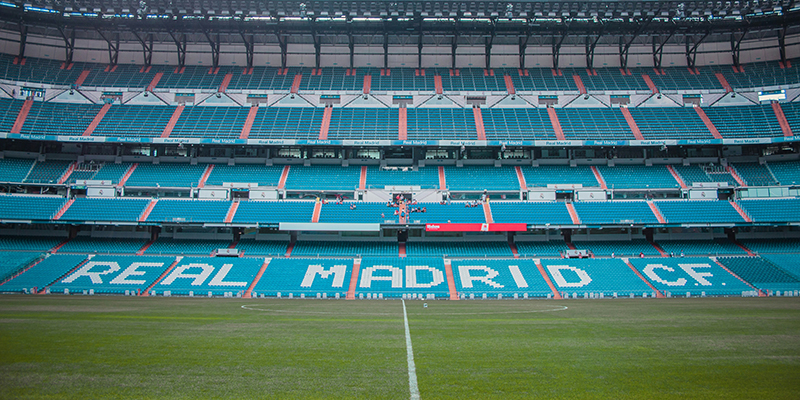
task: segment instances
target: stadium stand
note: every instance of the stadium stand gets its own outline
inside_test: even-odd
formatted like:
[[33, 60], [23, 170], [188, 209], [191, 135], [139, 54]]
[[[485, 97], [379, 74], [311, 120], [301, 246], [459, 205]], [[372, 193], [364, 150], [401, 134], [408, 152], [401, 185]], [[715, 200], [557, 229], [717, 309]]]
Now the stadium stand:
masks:
[[791, 222], [797, 219], [796, 216], [800, 214], [800, 199], [769, 199], [751, 200], [747, 199], [739, 200], [738, 202], [754, 222]]
[[435, 243], [425, 242], [416, 242], [410, 241], [406, 243], [406, 251], [409, 257], [426, 257], [443, 256], [451, 258], [468, 257], [512, 257], [513, 255], [507, 242], [503, 241], [499, 242], [485, 240], [487, 241], [463, 242], [450, 242], [440, 241]]
[[7, 250], [44, 252], [49, 250], [58, 245], [66, 240], [66, 236], [62, 238], [56, 237], [30, 236], [0, 236], [0, 249]]
[[576, 259], [556, 260], [542, 259], [541, 262], [556, 287], [563, 297], [580, 297], [591, 298], [593, 293], [598, 296], [602, 293], [603, 297], [630, 296], [643, 297], [641, 296], [655, 297], [653, 290], [634, 273], [621, 259]]
[[129, 178], [126, 185], [133, 187], [196, 187], [207, 167], [206, 165], [176, 164], [152, 164], [140, 163]]
[[62, 255], [57, 254], [50, 255], [23, 272], [18, 276], [0, 286], [0, 292], [32, 292], [34, 287], [38, 292], [69, 272], [87, 259], [87, 255]]
[[29, 265], [30, 265], [42, 256], [42, 253], [36, 252], [13, 252], [5, 251], [0, 254], [0, 282], [4, 281], [20, 270]]
[[[618, 165], [614, 167], [602, 166], [596, 167], [604, 179], [608, 188], [613, 189], [646, 188], [652, 189], [671, 188], [677, 188], [679, 185], [665, 166], [640, 166]], [[638, 177], [635, 180], [630, 178], [634, 176]]]
[[580, 219], [583, 224], [629, 224], [634, 223], [639, 224], [648, 223], [657, 224], [658, 220], [646, 202], [642, 201], [590, 201], [588, 202], [574, 202], [573, 205]]
[[108, 254], [134, 254], [146, 244], [146, 240], [138, 239], [105, 238], [91, 237], [79, 237], [68, 240], [58, 251], [60, 253], [85, 253]]
[[277, 224], [281, 222], [310, 222], [312, 218], [315, 203], [312, 201], [245, 201], [240, 203], [233, 220], [234, 223], [241, 224]]
[[206, 186], [220, 186], [230, 183], [242, 183], [257, 184], [258, 186], [277, 187], [283, 170], [283, 166], [272, 166], [249, 164], [225, 165], [227, 164], [215, 164], [205, 183]]
[[544, 225], [548, 224], [557, 225], [571, 225], [572, 221], [565, 205], [563, 202], [513, 202], [493, 202], [491, 205], [494, 222], [501, 223], [523, 223], [537, 225]]
[[118, 222], [123, 221], [132, 222], [136, 222], [148, 204], [150, 200], [142, 199], [114, 198], [77, 198], [61, 217], [60, 220], [71, 221], [101, 221]]
[[731, 271], [741, 278], [760, 289], [771, 291], [777, 291], [796, 290], [800, 289], [800, 280], [788, 274], [768, 261], [758, 257], [721, 257], [717, 259]]
[[209, 255], [216, 250], [222, 248], [228, 248], [232, 241], [218, 240], [202, 240], [194, 239], [190, 240], [186, 239], [182, 240], [176, 239], [161, 238], [152, 243], [146, 250], [144, 254], [148, 254], [195, 255]]
[[[780, 185], [793, 185], [800, 184], [800, 163], [793, 161], [786, 162], [768, 162], [768, 168]], [[798, 132], [800, 132], [800, 126], [798, 126]]]
[[519, 190], [519, 182], [514, 169], [506, 167], [466, 166], [462, 167], [445, 167], [444, 170], [448, 189], [452, 191], [465, 190], [484, 190], [488, 189], [497, 191], [504, 190], [509, 190], [514, 191]]
[[361, 241], [299, 241], [295, 243], [291, 256], [306, 257], [359, 257], [374, 256], [383, 257], [396, 256], [398, 253], [398, 246], [396, 242], [381, 242], [373, 241], [369, 242]]
[[302, 297], [311, 298], [318, 296], [328, 298], [344, 298], [347, 293], [351, 283], [351, 276], [353, 263], [353, 259], [341, 259], [319, 258], [310, 259], [304, 258], [272, 258], [264, 273], [253, 289], [253, 297], [261, 296], [298, 298]]
[[95, 294], [112, 294], [139, 293], [153, 283], [174, 261], [174, 257], [144, 256], [96, 256], [82, 265], [76, 270], [54, 283], [50, 287], [51, 293], [78, 294], [87, 294], [91, 291]]
[[574, 167], [555, 165], [543, 165], [536, 167], [531, 167], [525, 166], [521, 167], [527, 187], [545, 187], [550, 184], [576, 185], [579, 184], [585, 187], [600, 187], [592, 171], [588, 166], [578, 166]]
[[666, 252], [672, 255], [678, 256], [682, 254], [694, 256], [737, 255], [746, 255], [747, 253], [739, 246], [727, 239], [718, 239], [713, 241], [705, 240], [658, 240], [657, 243]]
[[502, 260], [480, 259], [466, 259], [462, 260], [452, 260], [453, 275], [458, 292], [465, 298], [481, 298], [485, 295], [489, 298], [498, 298], [498, 294], [504, 298], [540, 298], [552, 296], [552, 292], [536, 266], [533, 260]]
[[796, 279], [800, 279], [800, 263], [797, 262], [798, 254], [762, 254], [761, 257], [784, 271], [789, 274]]
[[0, 195], [0, 219], [9, 220], [51, 220], [67, 201], [64, 197], [44, 196]]
[[449, 298], [448, 286], [446, 281], [444, 264], [442, 258], [412, 257], [403, 258], [375, 257], [364, 257], [361, 261], [356, 289], [354, 295], [359, 298], [380, 298], [421, 297], [435, 296], [435, 298]]
[[360, 172], [361, 169], [357, 167], [348, 167], [320, 165], [306, 167], [292, 166], [287, 177], [285, 186], [287, 190], [312, 190], [351, 191], [355, 189], [359, 186]]
[[160, 199], [150, 213], [147, 219], [148, 222], [192, 222], [209, 223], [224, 221], [231, 203], [223, 200], [200, 200], [194, 199], [180, 200]]
[[524, 258], [535, 257], [559, 257], [563, 251], [569, 248], [564, 241], [529, 241], [519, 240], [514, 242], [518, 250], [519, 255]]
[[263, 258], [238, 258], [184, 257], [178, 263], [164, 278], [154, 285], [152, 290], [158, 295], [168, 291], [170, 295], [221, 296], [241, 296], [248, 288], [265, 261]]
[[673, 296], [696, 296], [711, 295], [740, 296], [744, 293], [752, 292], [753, 288], [731, 275], [724, 269], [708, 258], [687, 258], [632, 258], [628, 261], [638, 270], [659, 290]]
[[744, 220], [733, 207], [730, 202], [725, 201], [705, 200], [663, 200], [654, 202], [668, 223], [693, 224], [726, 223], [744, 222]]
[[262, 240], [240, 240], [235, 247], [248, 256], [273, 256], [278, 255], [282, 256], [286, 254], [287, 247], [289, 243], [288, 241]]
[[614, 255], [615, 257], [636, 256], [642, 254], [646, 256], [659, 256], [660, 254], [656, 248], [650, 243], [645, 240], [635, 240], [623, 241], [618, 240], [612, 241], [583, 241], [573, 240], [573, 245], [578, 249], [584, 249], [588, 250], [595, 256], [610, 256]]
[[25, 178], [31, 170], [34, 164], [34, 160], [16, 159], [11, 159], [8, 158], [4, 159], [0, 159], [0, 182], [23, 182]]

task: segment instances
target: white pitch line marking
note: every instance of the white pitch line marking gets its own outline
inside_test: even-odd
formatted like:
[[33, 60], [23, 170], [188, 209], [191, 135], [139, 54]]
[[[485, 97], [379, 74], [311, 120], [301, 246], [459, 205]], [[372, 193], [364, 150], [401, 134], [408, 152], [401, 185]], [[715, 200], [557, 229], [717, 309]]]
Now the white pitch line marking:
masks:
[[419, 392], [415, 365], [414, 361], [412, 344], [406, 308], [404, 300], [402, 300], [403, 312], [404, 317], [405, 333], [407, 352], [408, 369], [410, 393], [410, 400], [419, 400], [420, 396]]

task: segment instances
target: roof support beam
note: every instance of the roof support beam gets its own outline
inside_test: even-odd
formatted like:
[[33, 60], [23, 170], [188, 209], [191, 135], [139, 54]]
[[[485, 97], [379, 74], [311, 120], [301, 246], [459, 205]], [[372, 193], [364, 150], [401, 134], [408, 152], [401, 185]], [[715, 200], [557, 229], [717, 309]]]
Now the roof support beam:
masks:
[[552, 50], [553, 64], [553, 68], [557, 70], [559, 69], [559, 63], [560, 51], [562, 44], [568, 33], [568, 30], [565, 30], [560, 37], [553, 36]]
[[182, 33], [177, 36], [175, 32], [169, 30], [169, 33], [174, 42], [175, 43], [178, 57], [178, 68], [181, 69], [186, 66], [186, 57], [187, 41], [186, 34]]
[[321, 64], [320, 65], [321, 51], [321, 37], [317, 34], [316, 30], [312, 24], [311, 33], [312, 37], [315, 51], [315, 68], [319, 69]]
[[740, 65], [740, 45], [745, 36], [747, 35], [748, 31], [746, 28], [740, 35], [737, 40], [736, 36], [736, 32], [732, 32], [730, 36], [731, 44], [731, 51], [732, 59], [734, 67], [738, 68]]
[[138, 40], [142, 46], [144, 65], [145, 67], [149, 67], [152, 65], [153, 45], [153, 37], [152, 33], [148, 33], [143, 37], [135, 31], [132, 32]]
[[349, 58], [349, 68], [354, 68], [354, 48], [355, 46], [354, 37], [351, 29], [348, 29], [347, 36], [348, 36]]
[[207, 40], [211, 48], [212, 56], [212, 68], [216, 69], [219, 65], [220, 51], [220, 37], [219, 33], [213, 34], [209, 30], [204, 30], [203, 33]]
[[423, 41], [422, 20], [423, 19], [419, 18], [418, 31], [418, 68], [422, 70], [422, 61]]
[[452, 38], [451, 49], [451, 67], [452, 69], [456, 69], [456, 56], [458, 45], [459, 35], [457, 30], [456, 29]]
[[491, 20], [492, 27], [490, 35], [485, 39], [485, 68], [490, 69], [492, 68], [491, 63], [491, 54], [493, 43], [496, 33], [496, 18]]
[[592, 38], [593, 35], [587, 35], [585, 39], [586, 41], [586, 64], [588, 69], [594, 69], [594, 57], [595, 49], [599, 41], [602, 36], [602, 32], [599, 32], [596, 37]]
[[254, 34], [246, 34], [242, 31], [239, 32], [245, 46], [246, 56], [247, 68], [253, 68], [254, 56]]
[[19, 31], [20, 35], [19, 44], [18, 58], [21, 60], [24, 58], [27, 39], [28, 27], [25, 23], [19, 23]]
[[695, 64], [697, 52], [699, 46], [710, 33], [710, 31], [706, 31], [704, 35], [692, 45], [693, 37], [689, 35], [686, 36], [686, 56], [687, 66], [693, 69], [695, 68]]
[[65, 64], [70, 65], [72, 62], [74, 54], [75, 42], [75, 34], [76, 32], [74, 27], [68, 34], [66, 30], [68, 28], [59, 26], [58, 29], [59, 33], [60, 33], [65, 44], [65, 53], [66, 51]]
[[384, 52], [383, 57], [383, 64], [384, 68], [389, 68], [388, 62], [389, 46], [388, 39], [389, 41], [389, 36], [388, 31], [384, 31], [383, 38], [383, 48]]
[[109, 55], [109, 64], [113, 66], [118, 65], [119, 50], [120, 36], [118, 32], [114, 34], [115, 38], [112, 40], [108, 37], [99, 29], [97, 29], [98, 34], [107, 42]]
[[620, 52], [620, 66], [623, 70], [627, 70], [628, 66], [629, 50], [632, 44], [642, 31], [650, 22], [653, 19], [650, 18], [642, 20], [638, 20], [638, 26], [630, 39], [630, 40], [625, 41], [625, 35], [621, 35], [620, 38], [619, 50]]
[[525, 69], [525, 55], [530, 37], [530, 33], [519, 37], [519, 61], [520, 69]]
[[[283, 69], [287, 68], [288, 45], [286, 37], [280, 32], [276, 30], [275, 34], [277, 38], [280, 47], [281, 53], [281, 68]], [[351, 57], [351, 63], [352, 61], [352, 55]]]
[[785, 64], [787, 61], [786, 49], [786, 45], [785, 41], [787, 30], [787, 26], [784, 25], [778, 34], [779, 51], [780, 53], [781, 62]]
[[660, 40], [660, 35], [653, 35], [652, 37], [653, 59], [654, 67], [661, 70], [662, 66], [663, 50], [665, 45], [674, 35], [676, 30], [674, 28], [664, 40]]

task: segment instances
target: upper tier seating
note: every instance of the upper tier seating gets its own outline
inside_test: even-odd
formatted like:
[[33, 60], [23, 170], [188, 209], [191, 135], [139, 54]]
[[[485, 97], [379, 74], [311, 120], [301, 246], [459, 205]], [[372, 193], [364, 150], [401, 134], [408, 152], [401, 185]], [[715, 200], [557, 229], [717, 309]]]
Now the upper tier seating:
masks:
[[29, 196], [13, 195], [0, 195], [0, 218], [8, 220], [51, 220], [55, 215], [68, 200], [62, 197]]
[[406, 251], [409, 256], [434, 256], [457, 257], [512, 257], [513, 255], [507, 242], [503, 241], [481, 241], [459, 242], [450, 242], [442, 241], [433, 243], [431, 242], [416, 242], [410, 241], [406, 243]]
[[320, 108], [282, 107], [259, 107], [256, 114], [249, 136], [252, 139], [318, 139], [323, 118], [324, 109]]
[[608, 188], [613, 189], [644, 188], [656, 189], [667, 188], [678, 188], [679, 184], [670, 173], [667, 168], [662, 165], [646, 166], [639, 165], [635, 166], [631, 165], [618, 165], [614, 167], [602, 166], [596, 166], [605, 181]]
[[298, 166], [291, 166], [287, 178], [285, 186], [287, 190], [325, 190], [351, 192], [355, 190], [359, 185], [361, 167], [343, 167], [335, 165], [313, 165], [308, 167]]
[[477, 139], [477, 131], [472, 109], [450, 108], [409, 108], [407, 111], [407, 138], [410, 140], [473, 140]]
[[211, 223], [224, 221], [232, 202], [221, 200], [178, 200], [160, 199], [147, 217], [147, 222], [182, 222]]
[[312, 201], [241, 201], [233, 219], [233, 223], [246, 224], [277, 224], [281, 222], [311, 222], [315, 203]]
[[[385, 203], [363, 202], [354, 203], [348, 202], [343, 204], [330, 203], [324, 204], [321, 207], [319, 222], [324, 223], [385, 223], [388, 221], [395, 223], [399, 221], [399, 216], [395, 216], [393, 212], [399, 208], [393, 207], [388, 207]], [[351, 204], [356, 204], [356, 209], [350, 209]], [[309, 220], [304, 222], [310, 222], [311, 218], [309, 215]]]
[[515, 244], [518, 250], [518, 254], [523, 258], [534, 257], [559, 257], [561, 253], [569, 248], [563, 240], [552, 240], [550, 241], [515, 241]]
[[[795, 185], [800, 184], [800, 164], [796, 161], [790, 161], [786, 162], [768, 162], [768, 168], [780, 185]], [[798, 128], [798, 132], [800, 132], [800, 125]]]
[[122, 178], [131, 166], [131, 164], [127, 163], [122, 163], [118, 164], [112, 163], [105, 163], [95, 175], [92, 179], [102, 181], [108, 181], [114, 184], [119, 183], [121, 178]]
[[205, 183], [206, 186], [222, 185], [228, 183], [255, 183], [259, 186], [276, 187], [278, 186], [283, 168], [281, 165], [271, 166], [252, 164], [238, 164], [233, 166], [224, 164], [215, 164]]
[[127, 186], [135, 187], [139, 186], [144, 187], [196, 187], [207, 167], [206, 165], [193, 165], [181, 163], [171, 164], [154, 164], [140, 163], [126, 182]]
[[107, 198], [77, 198], [73, 204], [69, 207], [60, 220], [69, 221], [95, 221], [114, 222], [121, 221], [136, 222], [150, 201], [145, 199]]
[[93, 136], [109, 136], [160, 137], [175, 111], [176, 107], [172, 106], [158, 105], [112, 105], [93, 132]]
[[102, 255], [92, 258], [79, 268], [51, 285], [51, 293], [73, 293], [93, 290], [95, 294], [123, 294], [127, 291], [136, 293], [149, 287], [175, 261], [174, 257]]
[[752, 288], [730, 274], [724, 269], [708, 258], [687, 258], [630, 258], [629, 262], [657, 289], [669, 293], [673, 296], [683, 296], [689, 293], [693, 296], [699, 296], [705, 293], [709, 295], [730, 295], [739, 296], [746, 292], [753, 292]]
[[487, 166], [464, 166], [462, 167], [444, 167], [447, 188], [452, 191], [465, 190], [485, 190], [483, 189], [519, 191], [519, 182], [514, 168], [504, 167], [499, 168]]
[[50, 161], [48, 162], [36, 162], [24, 181], [26, 183], [36, 183], [57, 184], [61, 176], [65, 173], [71, 162], [67, 161]]
[[590, 167], [586, 166], [580, 166], [572, 167], [564, 165], [543, 165], [536, 167], [521, 166], [527, 187], [545, 187], [550, 184], [579, 184], [585, 187], [600, 187]]
[[426, 212], [413, 212], [407, 215], [407, 222], [424, 224], [429, 223], [485, 223], [486, 221], [482, 207], [465, 207], [463, 202], [453, 202], [448, 205], [444, 205], [437, 203], [419, 203], [418, 205], [409, 207], [426, 208]]
[[574, 202], [573, 204], [580, 220], [584, 224], [630, 224], [634, 223], [639, 224], [657, 224], [658, 221], [646, 201], [591, 201], [589, 202]]
[[48, 135], [69, 135], [78, 136], [82, 135], [102, 106], [98, 105], [75, 104], [34, 101], [22, 128], [21, 133], [26, 133]]
[[724, 138], [747, 137], [764, 137], [783, 136], [779, 123], [770, 105], [742, 106], [710, 107], [704, 108], [705, 113], [720, 133]]
[[712, 135], [695, 110], [687, 107], [682, 108], [640, 107], [630, 107], [629, 110], [645, 140], [658, 138], [671, 139], [713, 139]]
[[249, 112], [249, 108], [234, 106], [186, 106], [182, 112], [170, 136], [177, 137], [238, 138], [241, 132]]
[[315, 297], [318, 293], [323, 294], [328, 298], [333, 298], [338, 294], [340, 298], [344, 298], [350, 285], [353, 259], [335, 259], [315, 258], [311, 259], [295, 258], [272, 258], [264, 273], [253, 290], [253, 297], [261, 295], [272, 296], [291, 297]]
[[584, 293], [603, 293], [604, 297], [612, 297], [615, 293], [619, 296], [628, 296], [632, 293], [636, 296], [653, 296], [653, 290], [644, 282], [622, 261], [618, 259], [543, 259], [541, 262], [558, 291], [565, 297], [570, 295], [584, 297]]
[[790, 102], [786, 103], [781, 103], [780, 105], [788, 124], [794, 135], [800, 134], [800, 103], [794, 102]]
[[682, 165], [673, 165], [673, 167], [685, 182], [687, 186], [691, 187], [693, 182], [726, 182], [732, 186], [738, 186], [738, 184], [731, 174], [723, 167], [719, 165], [714, 165], [710, 166], [704, 165], [699, 165], [695, 164], [686, 166]]
[[321, 74], [312, 74], [314, 69], [305, 67], [289, 67], [285, 74], [280, 74], [281, 69], [270, 66], [259, 66], [252, 68], [252, 73], [244, 74], [241, 66], [220, 66], [218, 71], [212, 71], [209, 66], [197, 65], [187, 66], [181, 70], [169, 65], [154, 65], [144, 70], [140, 65], [120, 64], [112, 71], [103, 63], [74, 62], [70, 68], [62, 68], [63, 61], [26, 57], [25, 64], [14, 64], [15, 55], [3, 54], [0, 58], [0, 79], [24, 82], [73, 85], [84, 70], [90, 72], [81, 86], [111, 88], [146, 88], [158, 73], [162, 73], [157, 88], [217, 89], [227, 74], [232, 74], [227, 88], [237, 90], [252, 89], [288, 92], [296, 74], [303, 75], [299, 90], [352, 91], [361, 90], [365, 75], [372, 75], [372, 91], [419, 91], [434, 92], [434, 75], [441, 75], [444, 92], [485, 91], [497, 92], [505, 90], [504, 75], [510, 76], [517, 91], [578, 91], [572, 75], [578, 75], [588, 91], [631, 90], [650, 90], [641, 76], [646, 73], [660, 90], [704, 89], [719, 90], [723, 88], [714, 73], [721, 73], [734, 89], [757, 88], [800, 83], [800, 76], [795, 68], [781, 69], [777, 61], [760, 62], [743, 65], [744, 73], [734, 73], [730, 65], [696, 67], [699, 74], [691, 75], [686, 67], [665, 67], [662, 74], [656, 74], [652, 68], [629, 68], [630, 75], [622, 75], [618, 67], [597, 68], [590, 77], [585, 68], [563, 68], [555, 77], [551, 68], [529, 68], [520, 75], [520, 70], [511, 68], [488, 70], [481, 68], [460, 68], [457, 74], [446, 68], [428, 68], [421, 71], [413, 68], [391, 68], [388, 75], [382, 74], [380, 68], [363, 67], [355, 68], [355, 74], [348, 74], [346, 68], [326, 67], [321, 69]]
[[776, 186], [778, 183], [767, 166], [756, 163], [735, 163], [733, 165], [736, 171], [741, 178], [744, 179], [748, 186]]
[[482, 110], [482, 116], [487, 140], [555, 140], [556, 137], [546, 109], [542, 108], [487, 108]]
[[607, 108], [557, 108], [556, 112], [564, 134], [565, 138], [569, 140], [581, 140], [598, 138], [620, 140], [634, 140], [635, 138], [621, 111], [617, 109]]
[[[565, 203], [559, 202], [492, 202], [491, 205], [493, 220], [497, 223], [522, 223], [538, 225], [552, 224], [555, 225], [571, 225], [572, 221], [567, 210]], [[480, 210], [480, 207], [473, 208], [473, 210]]]
[[740, 205], [751, 218], [755, 222], [795, 222], [800, 214], [800, 199], [771, 199], [749, 200], [748, 199], [737, 201]]
[[22, 182], [28, 174], [34, 164], [34, 160], [22, 159], [12, 159], [6, 158], [4, 159], [0, 159], [0, 182]]
[[332, 109], [331, 121], [328, 131], [328, 139], [335, 140], [397, 140], [399, 131], [399, 113], [397, 109], [363, 108], [335, 108]]
[[511, 298], [516, 294], [519, 299], [526, 295], [530, 297], [545, 297], [552, 294], [552, 292], [533, 261], [528, 259], [502, 260], [481, 259], [477, 260], [451, 260], [453, 275], [458, 292], [466, 297], [473, 296], [480, 298], [485, 294], [489, 297], [494, 298], [499, 294], [506, 298]]
[[16, 292], [29, 291], [33, 288], [37, 288], [37, 291], [52, 283], [57, 279], [70, 271], [84, 261], [88, 257], [85, 255], [62, 255], [56, 254], [51, 255], [16, 277], [5, 283], [0, 286], [0, 292]]
[[409, 167], [404, 172], [402, 168], [394, 169], [383, 169], [378, 167], [370, 166], [367, 171], [366, 184], [366, 188], [382, 188], [390, 186], [419, 186], [424, 189], [439, 188], [438, 167], [419, 167], [416, 171]]
[[741, 278], [750, 283], [758, 288], [772, 291], [777, 290], [796, 290], [800, 289], [800, 280], [787, 273], [766, 260], [759, 257], [721, 257], [717, 259], [731, 271]]
[[728, 201], [700, 200], [665, 200], [663, 201], [655, 201], [656, 205], [668, 223], [695, 224], [720, 223], [740, 223], [745, 221]]
[[698, 255], [707, 255], [711, 256], [722, 255], [743, 255], [747, 254], [743, 249], [727, 239], [717, 239], [712, 241], [698, 240], [658, 240], [657, 243], [665, 252], [679, 256], [680, 254], [697, 256]]

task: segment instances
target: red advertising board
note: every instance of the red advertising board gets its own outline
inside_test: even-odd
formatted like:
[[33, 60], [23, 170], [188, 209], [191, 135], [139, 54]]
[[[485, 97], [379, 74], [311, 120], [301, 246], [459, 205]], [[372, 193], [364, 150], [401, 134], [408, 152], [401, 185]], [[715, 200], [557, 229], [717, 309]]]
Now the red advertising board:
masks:
[[430, 223], [426, 225], [426, 231], [437, 232], [497, 232], [520, 231], [526, 231], [527, 227], [526, 223], [448, 223], [436, 224]]

